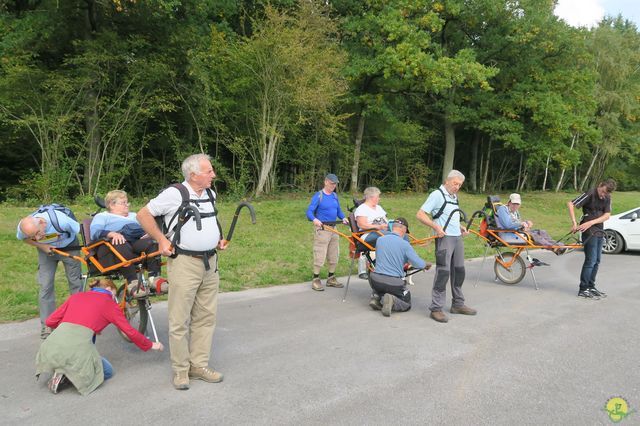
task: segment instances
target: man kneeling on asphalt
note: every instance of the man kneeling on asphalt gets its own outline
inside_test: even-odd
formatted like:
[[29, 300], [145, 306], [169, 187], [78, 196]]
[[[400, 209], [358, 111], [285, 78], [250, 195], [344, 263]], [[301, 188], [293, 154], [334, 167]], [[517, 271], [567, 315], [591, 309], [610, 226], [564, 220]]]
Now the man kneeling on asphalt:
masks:
[[369, 281], [374, 293], [370, 306], [375, 310], [381, 310], [383, 315], [389, 317], [392, 311], [403, 312], [411, 309], [411, 295], [406, 285], [404, 265], [409, 262], [413, 268], [422, 269], [428, 269], [431, 265], [421, 259], [410, 244], [402, 238], [408, 233], [408, 223], [405, 218], [399, 217], [392, 224], [392, 232], [377, 239], [376, 247], [376, 260], [375, 271], [370, 274]]

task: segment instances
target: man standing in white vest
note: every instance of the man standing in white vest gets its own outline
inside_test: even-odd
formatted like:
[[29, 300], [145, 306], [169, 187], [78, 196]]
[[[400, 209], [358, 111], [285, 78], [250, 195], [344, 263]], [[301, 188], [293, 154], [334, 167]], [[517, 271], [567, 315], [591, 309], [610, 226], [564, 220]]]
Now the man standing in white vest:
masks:
[[[171, 283], [168, 302], [170, 356], [173, 372], [173, 386], [179, 390], [189, 389], [190, 378], [215, 383], [222, 381], [223, 375], [209, 366], [209, 361], [216, 319], [219, 279], [217, 250], [224, 250], [228, 244], [222, 235], [216, 215], [215, 194], [211, 189], [212, 180], [216, 177], [209, 156], [205, 154], [198, 154], [187, 157], [181, 165], [185, 181], [181, 184], [170, 186], [149, 202], [137, 215], [138, 220], [148, 234], [156, 240], [163, 255], [170, 257], [167, 263], [168, 278]], [[199, 211], [200, 231], [193, 214], [181, 224], [175, 217], [180, 216], [185, 208]], [[157, 216], [162, 216], [170, 234], [177, 233], [170, 241], [154, 221]], [[185, 202], [185, 187], [189, 199]]]

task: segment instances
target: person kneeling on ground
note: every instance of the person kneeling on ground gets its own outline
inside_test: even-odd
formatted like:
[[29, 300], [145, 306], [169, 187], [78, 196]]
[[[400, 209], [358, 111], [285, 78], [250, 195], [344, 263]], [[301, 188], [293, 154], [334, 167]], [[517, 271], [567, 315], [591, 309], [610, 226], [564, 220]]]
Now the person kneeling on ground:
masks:
[[[508, 203], [500, 206], [497, 210], [497, 216], [496, 220], [497, 224], [500, 229], [514, 230], [518, 230], [530, 235], [536, 245], [542, 246], [553, 251], [557, 254], [561, 254], [565, 251], [561, 249], [552, 249], [552, 246], [559, 244], [544, 230], [532, 230], [533, 222], [528, 220], [521, 220], [519, 209], [521, 205], [521, 198], [519, 194], [514, 193], [510, 195]], [[527, 243], [521, 234], [511, 233], [500, 233], [500, 238], [509, 243]]]
[[432, 266], [421, 259], [410, 244], [403, 238], [408, 232], [408, 223], [405, 218], [399, 217], [392, 222], [392, 232], [377, 239], [376, 246], [377, 258], [374, 272], [369, 275], [369, 281], [375, 295], [368, 304], [375, 310], [381, 310], [384, 316], [390, 316], [392, 311], [400, 312], [407, 311], [411, 308], [411, 295], [406, 285], [404, 266], [408, 262], [416, 269], [427, 269]]
[[87, 395], [97, 388], [103, 381], [112, 377], [114, 373], [111, 365], [105, 358], [101, 358], [94, 344], [95, 336], [110, 324], [114, 324], [135, 344], [145, 352], [150, 349], [162, 351], [164, 346], [159, 342], [152, 342], [130, 325], [114, 299], [116, 287], [110, 279], [100, 279], [91, 284], [91, 291], [77, 293], [73, 295], [47, 318], [46, 325], [54, 330], [42, 344], [36, 358], [36, 377], [45, 372], [53, 373], [47, 385], [52, 393], [56, 394], [61, 384], [68, 380], [83, 395]]
[[[145, 232], [137, 221], [135, 213], [129, 212], [129, 204], [126, 191], [114, 190], [107, 193], [105, 200], [107, 211], [98, 214], [93, 218], [90, 228], [91, 240], [96, 241], [102, 238], [108, 239], [116, 250], [126, 259], [132, 259], [138, 257], [142, 252], [151, 253], [158, 249], [157, 243], [147, 236]], [[161, 255], [147, 259], [147, 265], [149, 273], [150, 288], [158, 294], [165, 294], [168, 290], [168, 282], [159, 276], [161, 268]], [[135, 264], [119, 268], [127, 281], [130, 294], [136, 297], [145, 297], [148, 293], [148, 289], [140, 288]], [[97, 258], [106, 266], [111, 266], [121, 262], [108, 246], [103, 244], [97, 247]]]

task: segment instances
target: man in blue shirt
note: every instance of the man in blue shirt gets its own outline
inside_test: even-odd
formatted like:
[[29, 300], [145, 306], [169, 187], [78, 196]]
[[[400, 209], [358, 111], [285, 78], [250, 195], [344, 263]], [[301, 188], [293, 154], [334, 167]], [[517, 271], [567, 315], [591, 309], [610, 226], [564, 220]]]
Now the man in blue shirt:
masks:
[[[463, 174], [456, 170], [451, 170], [448, 175], [443, 185], [431, 193], [416, 215], [420, 222], [432, 228], [438, 237], [435, 241], [436, 247], [436, 272], [433, 285], [432, 296], [432, 302], [429, 308], [431, 312], [430, 317], [438, 322], [445, 323], [449, 320], [442, 311], [445, 303], [447, 282], [451, 280], [452, 298], [451, 313], [470, 315], [475, 315], [477, 311], [463, 304], [465, 300], [461, 288], [465, 278], [463, 237], [470, 234], [460, 222], [460, 214], [454, 210], [459, 209], [457, 194], [463, 183], [465, 178]], [[445, 231], [444, 226], [451, 216], [449, 223]]]
[[326, 260], [328, 264], [328, 278], [325, 283], [329, 287], [341, 288], [344, 285], [337, 281], [335, 275], [339, 254], [339, 235], [334, 232], [323, 229], [323, 227], [333, 227], [336, 225], [328, 225], [324, 222], [333, 222], [338, 218], [348, 225], [348, 221], [341, 209], [338, 196], [335, 192], [337, 185], [339, 181], [336, 175], [330, 173], [325, 176], [323, 189], [314, 194], [306, 212], [307, 219], [313, 222], [315, 230], [313, 248], [314, 257], [313, 272], [312, 289], [318, 291], [323, 291], [324, 288], [319, 277], [320, 271]]
[[404, 265], [408, 262], [416, 269], [427, 269], [431, 266], [419, 257], [411, 245], [403, 238], [408, 231], [408, 223], [405, 218], [399, 217], [392, 222], [392, 232], [378, 238], [376, 244], [376, 260], [375, 271], [369, 274], [369, 281], [372, 288], [377, 297], [371, 299], [370, 306], [376, 310], [381, 310], [383, 315], [389, 317], [392, 311], [401, 312], [409, 310], [411, 306], [411, 295], [406, 285]]
[[[56, 308], [54, 281], [58, 262], [63, 263], [69, 286], [69, 294], [78, 293], [83, 287], [81, 267], [79, 262], [68, 257], [55, 254], [50, 250], [54, 248], [63, 249], [67, 247], [78, 245], [77, 234], [80, 228], [77, 222], [62, 212], [54, 210], [50, 214], [55, 214], [58, 220], [59, 228], [64, 232], [59, 232], [50, 221], [48, 212], [39, 213], [23, 218], [18, 225], [16, 238], [38, 249], [38, 281], [40, 286], [39, 297], [39, 305], [41, 325], [41, 338], [46, 339], [52, 330], [45, 325], [45, 321]], [[67, 251], [72, 255], [79, 255], [79, 250]]]

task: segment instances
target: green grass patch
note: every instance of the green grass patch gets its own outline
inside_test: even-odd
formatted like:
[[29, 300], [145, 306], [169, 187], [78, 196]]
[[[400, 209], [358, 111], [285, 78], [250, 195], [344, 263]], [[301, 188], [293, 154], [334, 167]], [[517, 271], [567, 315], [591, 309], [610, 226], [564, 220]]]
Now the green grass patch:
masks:
[[[252, 226], [248, 212], [242, 210], [230, 248], [220, 254], [221, 287], [223, 291], [232, 291], [307, 281], [311, 281], [313, 226], [306, 220], [305, 213], [311, 195], [297, 195], [288, 194], [253, 202], [257, 216], [257, 224]], [[0, 241], [4, 254], [0, 259], [0, 322], [23, 320], [38, 316], [37, 256], [34, 249], [15, 238], [17, 224], [20, 218], [31, 212], [33, 208], [18, 207], [4, 204], [0, 212]], [[560, 237], [569, 231], [570, 225], [566, 202], [578, 195], [573, 193], [559, 193], [533, 192], [523, 194], [522, 217], [533, 221], [535, 228], [546, 229], [553, 237]], [[417, 223], [415, 214], [426, 198], [427, 194], [421, 193], [384, 194], [381, 198], [381, 204], [388, 213], [389, 218], [404, 216], [409, 220], [412, 233], [420, 238], [431, 234], [429, 229]], [[614, 197], [614, 214], [639, 206], [639, 192], [616, 193]], [[462, 209], [469, 215], [482, 207], [486, 199], [486, 195], [464, 194], [460, 196]], [[226, 202], [222, 196], [219, 205], [223, 230], [227, 232], [236, 207], [236, 203]], [[467, 257], [482, 256], [485, 247], [477, 237], [470, 236], [466, 238], [465, 251]], [[68, 295], [68, 288], [61, 264], [56, 277], [56, 291], [58, 304], [62, 303]], [[341, 238], [341, 255], [337, 273], [346, 276], [349, 267], [348, 242]], [[79, 221], [95, 209], [94, 205], [71, 205]], [[434, 262], [433, 244], [425, 248], [418, 248], [418, 253], [429, 261]], [[346, 207], [352, 203], [348, 196], [341, 195], [341, 203], [346, 214]], [[144, 205], [144, 200], [133, 200], [132, 211], [136, 211]], [[509, 194], [498, 194], [505, 200]], [[347, 227], [339, 227], [340, 230], [346, 231]], [[326, 277], [326, 269], [321, 273]]]

